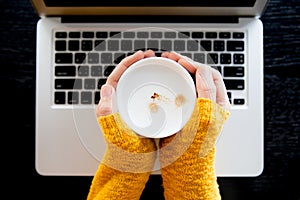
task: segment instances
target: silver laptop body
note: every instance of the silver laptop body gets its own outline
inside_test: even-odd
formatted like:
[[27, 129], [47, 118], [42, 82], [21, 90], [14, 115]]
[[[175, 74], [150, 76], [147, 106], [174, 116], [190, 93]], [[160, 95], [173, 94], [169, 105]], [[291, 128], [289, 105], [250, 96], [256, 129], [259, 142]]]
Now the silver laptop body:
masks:
[[[106, 146], [95, 116], [96, 99], [99, 94], [99, 82], [103, 82], [113, 67], [107, 60], [124, 56], [131, 50], [122, 45], [124, 40], [131, 40], [132, 33], [139, 35], [141, 40], [145, 37], [150, 38], [152, 34], [158, 42], [158, 50], [162, 50], [162, 46], [170, 43], [161, 40], [173, 41], [172, 47], [176, 47], [178, 52], [196, 59], [213, 60], [212, 64], [222, 72], [232, 104], [231, 115], [224, 128], [222, 133], [217, 142], [216, 169], [217, 175], [221, 177], [259, 176], [263, 170], [264, 153], [263, 100], [263, 26], [259, 18], [262, 14], [267, 4], [267, 0], [239, 1], [225, 5], [224, 1], [203, 1], [196, 3], [182, 2], [181, 6], [171, 5], [121, 5], [120, 1], [110, 5], [103, 5], [96, 1], [89, 0], [84, 3], [77, 1], [71, 3], [55, 1], [32, 0], [32, 4], [40, 17], [37, 27], [36, 84], [36, 171], [41, 175], [86, 176], [94, 175], [105, 151]], [[206, 45], [212, 45], [210, 50], [193, 49], [195, 44], [201, 44]], [[101, 50], [96, 50], [95, 42], [105, 41], [106, 46], [100, 46]], [[76, 89], [69, 87], [71, 83], [78, 80], [80, 84]], [[190, 45], [180, 46], [182, 40], [192, 41]], [[167, 32], [171, 38], [172, 32], [177, 34], [176, 38], [168, 39]], [[135, 46], [139, 47], [138, 42], [132, 42], [132, 52]], [[85, 58], [80, 57], [83, 47]], [[155, 170], [152, 174], [159, 174], [160, 170]], [[102, 39], [104, 33], [108, 34], [106, 38]], [[61, 79], [67, 79], [66, 83]]]

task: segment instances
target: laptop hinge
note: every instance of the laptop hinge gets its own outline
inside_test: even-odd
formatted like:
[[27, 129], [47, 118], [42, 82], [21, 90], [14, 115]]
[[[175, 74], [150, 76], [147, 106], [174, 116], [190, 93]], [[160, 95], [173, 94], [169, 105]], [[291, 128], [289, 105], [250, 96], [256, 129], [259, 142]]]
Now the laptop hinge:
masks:
[[139, 23], [238, 23], [239, 21], [239, 17], [235, 16], [208, 16], [210, 17], [204, 16], [169, 16], [164, 15], [160, 16], [138, 16], [134, 15], [134, 16], [129, 15], [121, 16], [110, 16], [104, 15], [106, 16], [64, 16], [61, 18], [61, 22], [64, 23], [122, 23], [126, 22]]

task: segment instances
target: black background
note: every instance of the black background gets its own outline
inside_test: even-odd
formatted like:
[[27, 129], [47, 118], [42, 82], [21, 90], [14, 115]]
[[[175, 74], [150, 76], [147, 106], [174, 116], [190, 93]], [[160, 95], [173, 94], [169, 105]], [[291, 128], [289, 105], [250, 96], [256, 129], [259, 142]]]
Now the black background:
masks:
[[[85, 199], [88, 192], [92, 177], [58, 177], [54, 176], [46, 177], [36, 174], [34, 163], [35, 145], [35, 84], [36, 24], [39, 18], [28, 0], [0, 0], [0, 91], [1, 107], [0, 111], [1, 117], [1, 171], [2, 195], [14, 199], [24, 198], [29, 199], [69, 199], [80, 200]], [[264, 78], [265, 144], [265, 164], [263, 173], [259, 177], [222, 178], [218, 179], [224, 200], [271, 199], [300, 200], [299, 176], [300, 164], [300, 115], [299, 111], [300, 99], [300, 55], [300, 6], [299, 0], [271, 0], [262, 18], [264, 26]], [[160, 176], [151, 176], [141, 199], [163, 199]]]

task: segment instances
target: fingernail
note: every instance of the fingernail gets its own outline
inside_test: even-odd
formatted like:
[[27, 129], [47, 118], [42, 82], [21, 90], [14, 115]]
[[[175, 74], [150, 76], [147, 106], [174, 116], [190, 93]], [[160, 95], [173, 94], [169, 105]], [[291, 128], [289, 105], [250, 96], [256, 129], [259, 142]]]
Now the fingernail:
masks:
[[112, 95], [112, 91], [111, 86], [107, 85], [103, 85], [101, 88], [101, 96], [104, 97], [110, 97]]

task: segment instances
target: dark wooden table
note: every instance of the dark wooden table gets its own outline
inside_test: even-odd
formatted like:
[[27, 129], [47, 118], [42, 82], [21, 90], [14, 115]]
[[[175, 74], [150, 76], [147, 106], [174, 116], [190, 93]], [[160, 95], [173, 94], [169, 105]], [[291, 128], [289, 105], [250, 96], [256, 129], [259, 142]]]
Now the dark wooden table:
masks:
[[[299, 141], [300, 133], [300, 75], [299, 71], [300, 67], [300, 0], [271, 0], [262, 18], [264, 26], [264, 78], [265, 90], [264, 97], [265, 125], [265, 164], [263, 173], [259, 177], [243, 178], [218, 178], [224, 200], [271, 199], [300, 200], [299, 176], [300, 164], [300, 145]], [[22, 197], [30, 199], [85, 199], [91, 182], [92, 177], [45, 177], [37, 174], [34, 167], [35, 141], [35, 70], [36, 24], [39, 19], [28, 0], [0, 0], [0, 62], [1, 110], [1, 158], [1, 163], [3, 176], [1, 183], [5, 186], [1, 194], [12, 197], [8, 199], [18, 199]], [[162, 199], [161, 176], [151, 176], [141, 199]]]

